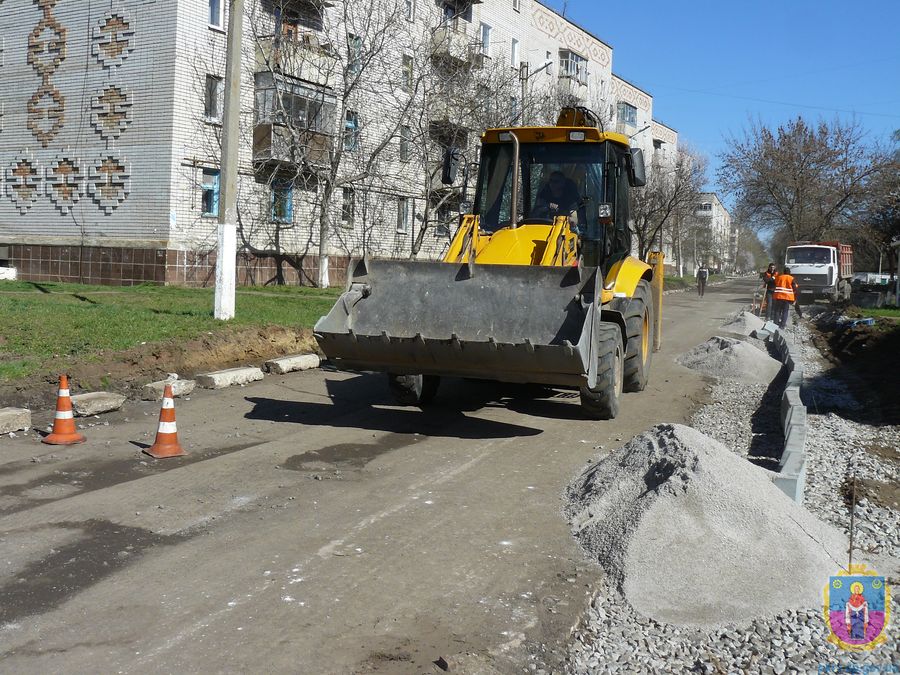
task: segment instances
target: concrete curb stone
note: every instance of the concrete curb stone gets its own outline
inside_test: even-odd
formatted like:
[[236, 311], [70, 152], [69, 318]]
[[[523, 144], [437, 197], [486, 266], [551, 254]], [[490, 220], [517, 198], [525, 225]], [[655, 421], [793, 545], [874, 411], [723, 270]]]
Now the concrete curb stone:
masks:
[[126, 399], [124, 395], [111, 392], [90, 392], [70, 396], [75, 416], [82, 417], [90, 416], [118, 410], [122, 407]]
[[284, 374], [295, 371], [318, 368], [320, 364], [320, 360], [317, 354], [304, 354], [300, 355], [293, 355], [281, 357], [265, 361], [264, 368], [267, 372], [275, 374]]
[[171, 384], [174, 397], [181, 397], [189, 395], [194, 391], [197, 383], [193, 380], [181, 379], [175, 380], [165, 380], [148, 383], [141, 389], [141, 396], [142, 400], [151, 401], [158, 401], [162, 400], [166, 384]]
[[237, 385], [245, 384], [263, 379], [264, 377], [263, 371], [258, 367], [239, 367], [196, 375], [196, 383], [201, 387], [209, 389], [219, 389]]
[[0, 409], [0, 434], [5, 434], [25, 430], [31, 428], [31, 411], [25, 408], [5, 407]]
[[802, 503], [805, 486], [806, 464], [807, 410], [800, 397], [803, 378], [803, 368], [794, 346], [793, 340], [771, 322], [764, 324], [764, 330], [771, 331], [770, 339], [780, 360], [790, 372], [782, 397], [780, 412], [780, 418], [784, 441], [779, 473], [772, 480], [777, 486], [797, 503]]

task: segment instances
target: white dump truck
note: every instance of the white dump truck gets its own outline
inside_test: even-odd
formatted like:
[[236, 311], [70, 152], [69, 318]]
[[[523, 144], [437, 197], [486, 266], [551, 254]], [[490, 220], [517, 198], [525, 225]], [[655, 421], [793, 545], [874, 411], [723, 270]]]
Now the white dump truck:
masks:
[[819, 299], [827, 299], [835, 302], [841, 299], [849, 299], [851, 290], [851, 278], [853, 274], [853, 251], [851, 245], [833, 241], [818, 242], [806, 241], [793, 242], [787, 249], [785, 257], [785, 266], [789, 268], [799, 288], [798, 302], [809, 303]]

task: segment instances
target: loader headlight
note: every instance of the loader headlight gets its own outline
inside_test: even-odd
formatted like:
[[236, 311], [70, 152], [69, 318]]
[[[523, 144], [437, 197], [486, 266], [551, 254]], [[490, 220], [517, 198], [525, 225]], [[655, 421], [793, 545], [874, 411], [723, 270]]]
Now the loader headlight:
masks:
[[568, 136], [570, 141], [585, 141], [585, 131], [570, 131]]
[[512, 140], [512, 134], [509, 132], [500, 132], [498, 135], [498, 140], [502, 142], [511, 142]]

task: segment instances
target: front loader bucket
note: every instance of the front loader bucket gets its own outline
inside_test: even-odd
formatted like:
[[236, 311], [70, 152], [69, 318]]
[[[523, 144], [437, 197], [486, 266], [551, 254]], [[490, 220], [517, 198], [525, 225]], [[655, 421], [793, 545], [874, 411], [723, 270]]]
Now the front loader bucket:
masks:
[[326, 356], [342, 369], [385, 371], [398, 374], [450, 375], [506, 381], [578, 386], [594, 382], [597, 367], [591, 368], [593, 327], [599, 316], [592, 298], [596, 297], [596, 268], [523, 266], [479, 264], [470, 270], [468, 264], [377, 260], [360, 260], [352, 263], [346, 292], [314, 328], [315, 337]]

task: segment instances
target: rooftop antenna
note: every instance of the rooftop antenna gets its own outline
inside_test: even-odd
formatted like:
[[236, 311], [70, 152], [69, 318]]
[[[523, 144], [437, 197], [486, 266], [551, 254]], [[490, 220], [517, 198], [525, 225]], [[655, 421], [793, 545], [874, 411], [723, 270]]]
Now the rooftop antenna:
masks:
[[561, 14], [563, 18], [565, 18], [567, 13], [568, 0], [562, 0], [562, 9]]

